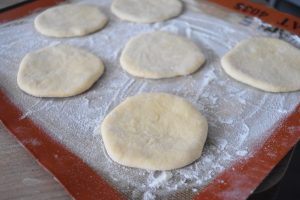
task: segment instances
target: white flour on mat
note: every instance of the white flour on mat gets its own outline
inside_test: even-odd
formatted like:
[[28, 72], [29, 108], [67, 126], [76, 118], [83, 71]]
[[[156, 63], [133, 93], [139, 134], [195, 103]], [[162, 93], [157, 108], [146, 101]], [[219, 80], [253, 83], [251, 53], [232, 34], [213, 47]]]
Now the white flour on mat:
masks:
[[[248, 20], [216, 8], [207, 3], [190, 1], [185, 2], [185, 11], [177, 18], [165, 22], [150, 24], [136, 24], [122, 21], [110, 13], [110, 0], [95, 1], [91, 0], [78, 3], [90, 3], [98, 5], [109, 18], [109, 22], [105, 28], [99, 32], [83, 37], [59, 39], [46, 37], [34, 30], [33, 21], [36, 14], [20, 20], [0, 25], [0, 82], [1, 86], [15, 103], [23, 109], [24, 114], [20, 119], [30, 117], [43, 127], [53, 137], [65, 145], [85, 161], [127, 197], [131, 199], [155, 199], [168, 198], [170, 193], [189, 190], [195, 193], [222, 171], [240, 158], [251, 155], [253, 151], [253, 146], [261, 144], [270, 134], [270, 130], [281, 119], [293, 110], [299, 102], [300, 92], [276, 94], [263, 92], [238, 82], [228, 77], [221, 68], [220, 59], [223, 55], [241, 40], [259, 35], [266, 35], [272, 37], [282, 36], [283, 34], [270, 34], [263, 31], [264, 27], [259, 20]], [[191, 102], [207, 117], [209, 124], [209, 133], [202, 157], [192, 164], [184, 168], [170, 171], [149, 171], [130, 168], [119, 165], [112, 161], [106, 154], [100, 133], [97, 129], [104, 118], [110, 111], [127, 97], [138, 94], [144, 92], [165, 92], [177, 95], [185, 98]], [[75, 97], [67, 98], [35, 98], [24, 93], [17, 87], [16, 77], [20, 62], [24, 55], [41, 48], [62, 43], [74, 45], [94, 53], [102, 59], [106, 67], [105, 73], [89, 91]], [[159, 80], [149, 80], [132, 77], [122, 70], [119, 63], [120, 53], [128, 39], [139, 34], [155, 30], [159, 30], [173, 32], [191, 39], [202, 49], [207, 59], [206, 63], [202, 69], [189, 76]], [[287, 34], [286, 39], [291, 41], [295, 45], [300, 44], [299, 38]], [[291, 132], [300, 128], [293, 126]]]

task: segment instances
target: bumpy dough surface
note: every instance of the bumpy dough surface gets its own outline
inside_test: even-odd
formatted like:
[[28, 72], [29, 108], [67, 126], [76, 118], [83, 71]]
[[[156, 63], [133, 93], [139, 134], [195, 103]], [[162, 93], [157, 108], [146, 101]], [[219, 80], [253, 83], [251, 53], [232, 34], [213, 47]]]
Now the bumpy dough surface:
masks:
[[111, 7], [111, 11], [117, 16], [121, 19], [133, 22], [142, 23], [150, 23], [162, 21], [178, 16], [182, 10], [182, 3], [178, 0], [114, 0]]
[[201, 67], [205, 61], [205, 57], [197, 46], [191, 41], [186, 38], [171, 33], [163, 32], [152, 32], [139, 35], [129, 40], [124, 49], [121, 55], [120, 61], [122, 68], [133, 76], [156, 79], [172, 77], [191, 74]]
[[102, 124], [101, 128], [102, 136], [107, 152], [112, 159], [120, 164], [131, 167], [154, 170], [169, 170], [182, 167], [191, 163], [200, 157], [207, 136], [208, 126], [206, 118], [199, 112], [188, 102], [181, 98], [173, 95], [162, 93], [146, 93], [130, 97], [123, 102], [107, 115]]
[[17, 77], [18, 86], [27, 93], [39, 97], [66, 97], [79, 94], [89, 89], [92, 85], [102, 74], [104, 70], [104, 67], [101, 60], [94, 55], [84, 50], [65, 45], [57, 45], [59, 46], [48, 47], [28, 54], [22, 59]]
[[51, 8], [46, 10], [36, 17], [34, 22], [36, 30], [44, 35], [48, 36], [57, 37], [71, 37], [87, 35], [103, 28], [107, 22], [107, 17], [100, 11], [98, 7], [90, 5], [83, 5], [71, 4], [69, 5], [64, 5]]
[[300, 50], [287, 43], [278, 39], [259, 37], [246, 40], [241, 42], [223, 57], [221, 61], [223, 67], [226, 73], [233, 78], [241, 82], [262, 90], [272, 92], [287, 92], [300, 90]]

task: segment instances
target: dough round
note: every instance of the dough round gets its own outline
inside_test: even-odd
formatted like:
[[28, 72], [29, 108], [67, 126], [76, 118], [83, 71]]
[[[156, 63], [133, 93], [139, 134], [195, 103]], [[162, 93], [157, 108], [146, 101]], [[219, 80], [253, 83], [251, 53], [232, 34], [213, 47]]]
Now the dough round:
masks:
[[223, 57], [221, 61], [223, 67], [226, 73], [233, 78], [239, 81], [262, 90], [272, 92], [287, 92], [300, 90], [300, 51], [291, 45], [281, 40], [270, 38], [259, 37], [246, 40], [241, 42]]
[[142, 23], [150, 23], [162, 21], [178, 16], [182, 10], [182, 3], [178, 0], [114, 0], [111, 7], [111, 11], [117, 16], [121, 19], [133, 22]]
[[112, 159], [120, 164], [131, 167], [154, 170], [169, 170], [182, 167], [191, 163], [200, 157], [207, 135], [208, 125], [205, 117], [199, 112], [188, 102], [183, 99], [173, 95], [162, 93], [145, 93], [127, 99], [114, 109], [104, 120], [101, 127], [102, 136], [107, 152]]
[[191, 74], [201, 67], [205, 61], [205, 57], [197, 46], [191, 41], [175, 34], [164, 32], [152, 32], [150, 33], [145, 33], [131, 39], [126, 45], [123, 51], [120, 59], [121, 65], [127, 72], [134, 76], [155, 79], [172, 77]]
[[98, 7], [89, 5], [81, 5], [71, 4], [69, 5], [63, 5], [48, 9], [36, 17], [34, 22], [36, 30], [43, 34], [47, 36], [60, 37], [70, 37], [86, 35], [94, 32], [104, 27], [107, 22], [107, 17], [100, 11]]
[[34, 96], [41, 97], [66, 97], [79, 94], [89, 89], [98, 78], [103, 74], [104, 68], [101, 60], [94, 55], [84, 50], [65, 45], [59, 45], [52, 47], [48, 47], [26, 55], [21, 62], [17, 77], [18, 86], [25, 92]]

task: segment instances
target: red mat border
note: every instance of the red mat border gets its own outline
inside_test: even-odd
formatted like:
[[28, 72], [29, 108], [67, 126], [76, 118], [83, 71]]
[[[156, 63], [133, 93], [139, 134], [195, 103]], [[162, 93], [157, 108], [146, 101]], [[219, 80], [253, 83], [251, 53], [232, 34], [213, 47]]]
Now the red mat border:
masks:
[[45, 8], [53, 6], [64, 1], [65, 0], [33, 0], [35, 1], [30, 1], [32, 2], [25, 3], [21, 6], [2, 12], [0, 12], [0, 23], [2, 23], [14, 20], [25, 16], [30, 14], [38, 9], [39, 10], [45, 9]]
[[122, 196], [92, 169], [77, 156], [52, 138], [42, 129], [29, 118], [20, 119], [22, 115], [22, 111], [8, 99], [4, 91], [0, 89], [0, 119], [5, 126], [13, 135], [35, 158], [43, 167], [52, 174], [75, 199], [85, 200], [94, 199], [117, 200], [123, 199]]
[[[253, 155], [249, 158], [238, 161], [219, 175], [198, 194], [194, 198], [194, 200], [242, 200], [247, 198], [255, 189], [276, 165], [300, 139], [300, 103], [292, 114], [283, 120], [278, 127], [274, 130], [272, 134], [264, 143], [261, 147], [257, 149]], [[299, 128], [295, 130], [289, 130], [289, 128], [295, 126]], [[274, 152], [271, 155], [270, 152]]]
[[[53, 139], [42, 129], [37, 126], [33, 121], [28, 118], [20, 119], [22, 113], [6, 96], [4, 92], [0, 90], [0, 119], [2, 122], [25, 148], [36, 158], [38, 162], [57, 178], [57, 179], [72, 196], [76, 199], [117, 199], [124, 199], [119, 192], [118, 192], [77, 156]], [[289, 127], [296, 126], [300, 127], [300, 103], [295, 111], [287, 117], [266, 141], [250, 158], [239, 161], [223, 172], [218, 176], [194, 197], [195, 200], [230, 200], [235, 199], [239, 200], [246, 199], [273, 168], [300, 139], [300, 130], [293, 133], [289, 133]], [[237, 189], [236, 180], [239, 180], [239, 191]], [[268, 152], [276, 152], [273, 156], [269, 156]], [[236, 198], [230, 197], [230, 193], [234, 193]], [[33, 143], [28, 141], [36, 141]]]
[[232, 11], [240, 13], [247, 16], [251, 16], [256, 17], [262, 20], [262, 21], [270, 24], [281, 29], [287, 30], [292, 33], [299, 35], [300, 35], [300, 20], [298, 17], [285, 13], [279, 11], [265, 5], [252, 2], [248, 0], [229, 0], [231, 1], [223, 0], [207, 0], [209, 1], [227, 8], [231, 10]]

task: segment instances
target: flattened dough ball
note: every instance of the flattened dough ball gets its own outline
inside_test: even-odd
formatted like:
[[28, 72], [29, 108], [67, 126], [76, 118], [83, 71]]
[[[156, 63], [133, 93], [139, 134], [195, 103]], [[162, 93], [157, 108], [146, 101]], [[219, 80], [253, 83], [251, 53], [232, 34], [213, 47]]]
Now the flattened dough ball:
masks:
[[77, 95], [89, 89], [98, 78], [103, 74], [104, 66], [99, 58], [92, 54], [84, 50], [65, 45], [57, 45], [59, 46], [48, 47], [28, 54], [22, 59], [17, 77], [18, 86], [25, 92], [34, 96], [41, 97], [65, 97]]
[[111, 11], [117, 16], [121, 19], [133, 22], [142, 23], [152, 23], [166, 20], [177, 16], [181, 13], [182, 9], [182, 3], [178, 0], [114, 0], [111, 7]]
[[71, 37], [87, 35], [103, 28], [107, 22], [107, 17], [100, 11], [98, 7], [90, 5], [84, 5], [70, 4], [68, 5], [64, 5], [51, 8], [46, 10], [36, 17], [34, 22], [36, 30], [42, 34], [47, 36], [58, 37]]
[[147, 93], [130, 97], [123, 102], [107, 115], [102, 124], [101, 128], [102, 136], [107, 152], [112, 159], [120, 164], [131, 167], [154, 170], [169, 170], [182, 167], [191, 163], [200, 157], [207, 135], [208, 127], [206, 118], [199, 112], [188, 102], [181, 98], [173, 95], [162, 93]]
[[120, 61], [122, 68], [133, 76], [156, 79], [173, 77], [183, 75], [187, 75], [192, 73], [199, 69], [205, 61], [205, 57], [197, 46], [191, 41], [175, 34], [164, 32], [153, 32], [142, 34], [131, 39], [129, 41], [126, 45], [121, 55]]
[[221, 61], [223, 68], [228, 75], [241, 82], [262, 90], [272, 92], [288, 92], [300, 90], [300, 50], [281, 40], [270, 38], [259, 37], [246, 40], [241, 42], [223, 57]]

